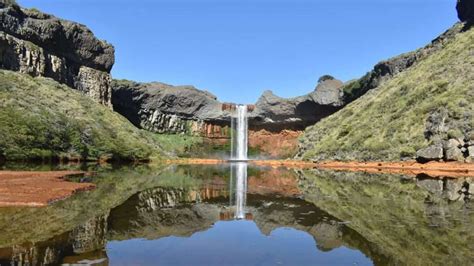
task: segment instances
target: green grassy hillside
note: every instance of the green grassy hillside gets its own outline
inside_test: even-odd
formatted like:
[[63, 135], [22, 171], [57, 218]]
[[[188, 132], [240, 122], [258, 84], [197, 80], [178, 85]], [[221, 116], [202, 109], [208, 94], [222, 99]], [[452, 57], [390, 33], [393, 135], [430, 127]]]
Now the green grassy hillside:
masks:
[[167, 140], [167, 136], [158, 137], [154, 134], [135, 128], [129, 121], [110, 109], [94, 102], [77, 91], [46, 78], [36, 78], [10, 71], [0, 70], [0, 157], [10, 160], [65, 158], [80, 158], [93, 160], [100, 159], [121, 159], [129, 160], [146, 159], [152, 156], [159, 156], [176, 148], [172, 145], [167, 144], [164, 148], [160, 146], [160, 141]]
[[361, 97], [338, 112], [324, 119], [315, 125], [306, 129], [305, 134], [301, 137], [299, 156], [304, 159], [311, 160], [399, 160], [403, 158], [414, 158], [416, 150], [428, 146], [432, 140], [425, 138], [426, 125], [428, 117], [432, 114], [439, 112], [448, 112], [446, 124], [449, 128], [446, 135], [441, 138], [459, 138], [474, 139], [474, 28], [467, 31], [459, 34], [444, 48], [419, 62], [414, 66]]

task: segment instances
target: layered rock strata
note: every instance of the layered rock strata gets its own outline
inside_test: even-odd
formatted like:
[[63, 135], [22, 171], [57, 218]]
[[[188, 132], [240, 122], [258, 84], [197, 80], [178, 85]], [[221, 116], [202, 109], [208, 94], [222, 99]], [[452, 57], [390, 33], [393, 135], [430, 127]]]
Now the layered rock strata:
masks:
[[91, 97], [96, 101], [111, 107], [111, 77], [110, 72], [114, 63], [114, 47], [107, 43], [96, 38], [92, 32], [85, 26], [77, 23], [57, 18], [51, 15], [45, 14], [33, 9], [24, 9], [15, 4], [7, 4], [3, 2], [0, 5], [0, 68], [16, 71], [34, 76], [42, 76], [51, 78], [78, 90]]
[[[235, 104], [219, 102], [215, 96], [206, 91], [199, 90], [192, 86], [173, 86], [158, 82], [150, 83], [140, 83], [123, 80], [114, 80], [112, 84], [113, 94], [112, 102], [115, 110], [124, 116], [138, 127], [157, 133], [182, 133], [217, 138], [221, 137], [225, 138], [230, 136], [230, 120], [235, 110]], [[319, 83], [313, 92], [303, 96], [287, 99], [276, 96], [270, 91], [266, 91], [260, 98], [255, 105], [247, 105], [248, 109], [249, 127], [253, 130], [263, 129], [273, 132], [279, 132], [286, 129], [295, 130], [301, 130], [338, 110], [343, 105], [341, 88], [343, 84], [337, 80], [324, 80]]]

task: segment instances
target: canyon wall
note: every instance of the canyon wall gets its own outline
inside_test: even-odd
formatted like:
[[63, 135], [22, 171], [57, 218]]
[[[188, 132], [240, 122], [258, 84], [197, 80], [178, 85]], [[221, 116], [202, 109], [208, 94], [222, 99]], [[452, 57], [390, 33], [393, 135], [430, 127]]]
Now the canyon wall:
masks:
[[[140, 83], [123, 80], [114, 80], [112, 84], [113, 92], [112, 102], [115, 110], [124, 116], [138, 127], [157, 133], [182, 133], [210, 137], [221, 137], [225, 138], [230, 136], [229, 126], [231, 117], [235, 108], [235, 104], [219, 102], [215, 96], [206, 91], [199, 90], [192, 86], [173, 86], [158, 82], [148, 83]], [[306, 126], [310, 125], [340, 109], [343, 104], [341, 88], [343, 84], [339, 80], [332, 79], [320, 82], [313, 92], [303, 96], [287, 99], [276, 96], [270, 91], [265, 91], [256, 104], [248, 105], [249, 129], [256, 131], [264, 129], [271, 132], [280, 132], [284, 130], [303, 130]]]
[[97, 102], [111, 107], [111, 77], [110, 72], [114, 63], [114, 47], [107, 43], [96, 38], [92, 32], [85, 26], [77, 23], [57, 18], [51, 15], [42, 13], [35, 9], [24, 9], [15, 4], [7, 4], [1, 1], [0, 6], [0, 68], [16, 71], [34, 76], [42, 76], [51, 78], [78, 90], [89, 96]]

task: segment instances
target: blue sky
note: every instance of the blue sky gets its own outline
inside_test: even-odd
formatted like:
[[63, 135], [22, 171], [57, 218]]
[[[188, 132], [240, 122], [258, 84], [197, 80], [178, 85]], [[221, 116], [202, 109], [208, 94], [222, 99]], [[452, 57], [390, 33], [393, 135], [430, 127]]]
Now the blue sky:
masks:
[[124, 78], [139, 81], [160, 81], [175, 85], [191, 85], [212, 91], [220, 100], [241, 103], [254, 103], [265, 89], [272, 89], [275, 94], [285, 97], [303, 95], [313, 90], [319, 76], [328, 73], [344, 81], [362, 76], [381, 60], [422, 47], [456, 22], [455, 0], [250, 0], [41, 0], [17, 0], [24, 7], [34, 7], [57, 16], [85, 24], [100, 38], [112, 43], [116, 49], [116, 62], [112, 71], [114, 78]]

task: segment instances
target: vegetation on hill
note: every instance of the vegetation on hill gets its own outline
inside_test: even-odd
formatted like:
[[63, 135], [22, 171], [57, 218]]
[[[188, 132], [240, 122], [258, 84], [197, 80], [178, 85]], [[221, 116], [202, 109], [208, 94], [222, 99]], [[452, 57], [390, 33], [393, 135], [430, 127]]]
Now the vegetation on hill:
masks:
[[[471, 141], [474, 137], [474, 60], [474, 29], [471, 29], [459, 34], [443, 48], [417, 63], [409, 69], [397, 75], [377, 88], [370, 91], [341, 110], [311, 127], [307, 128], [300, 140], [300, 150], [298, 156], [307, 160], [323, 160], [327, 159], [346, 160], [398, 160], [405, 158], [414, 158], [416, 151], [429, 145], [431, 140], [425, 137], [427, 120], [432, 115], [440, 112], [448, 114], [447, 121], [442, 121], [448, 127], [446, 138], [464, 138]], [[355, 82], [352, 86], [355, 92], [358, 85]]]
[[106, 107], [95, 102], [90, 98], [73, 89], [47, 78], [34, 78], [26, 75], [0, 69], [0, 157], [9, 160], [27, 160], [31, 159], [44, 160], [63, 158], [95, 160], [100, 159], [131, 160], [141, 160], [174, 152], [181, 145], [187, 145], [186, 143], [167, 141], [163, 148], [159, 141], [166, 141], [169, 136], [158, 136], [152, 133], [137, 129], [128, 120]]

